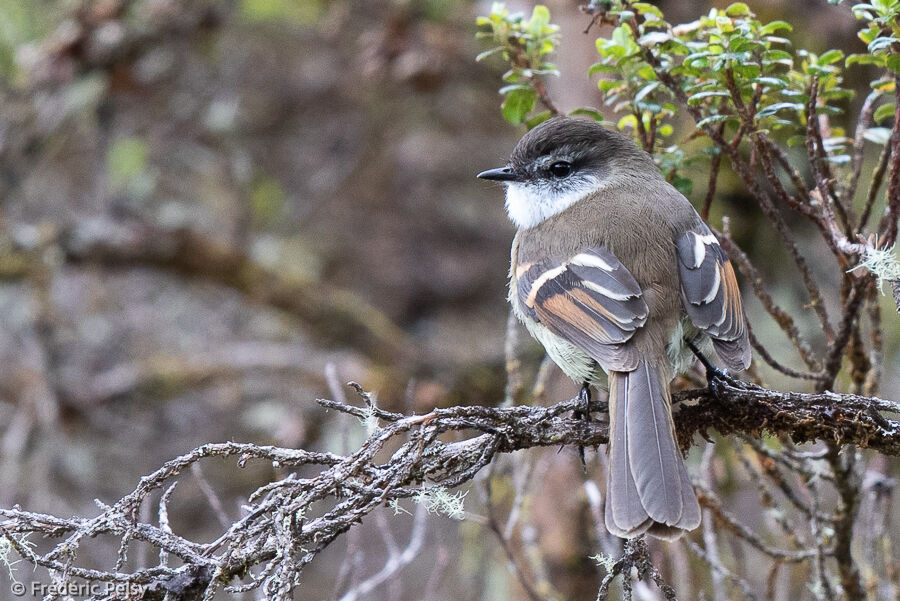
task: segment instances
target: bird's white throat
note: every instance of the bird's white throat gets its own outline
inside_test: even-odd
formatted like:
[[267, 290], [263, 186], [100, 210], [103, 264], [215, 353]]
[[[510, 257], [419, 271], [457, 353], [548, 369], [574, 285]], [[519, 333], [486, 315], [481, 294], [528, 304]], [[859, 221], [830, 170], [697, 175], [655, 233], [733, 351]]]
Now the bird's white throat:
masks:
[[600, 184], [597, 178], [589, 176], [567, 184], [564, 188], [556, 188], [538, 183], [527, 183], [511, 182], [507, 184], [505, 208], [510, 219], [518, 228], [527, 229], [534, 227], [545, 220], [565, 210], [577, 202], [599, 189]]

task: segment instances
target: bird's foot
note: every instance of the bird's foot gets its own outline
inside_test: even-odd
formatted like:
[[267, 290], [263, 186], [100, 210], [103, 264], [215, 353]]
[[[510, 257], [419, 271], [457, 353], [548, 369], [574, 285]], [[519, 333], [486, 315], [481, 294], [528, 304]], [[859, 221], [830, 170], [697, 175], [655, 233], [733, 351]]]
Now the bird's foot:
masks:
[[582, 386], [575, 398], [579, 403], [577, 407], [574, 411], [574, 417], [586, 421], [590, 421], [590, 408], [591, 394], [589, 385], [586, 381]]
[[707, 385], [709, 390], [718, 401], [723, 401], [724, 397], [722, 394], [722, 386], [725, 384], [729, 384], [735, 380], [730, 376], [726, 370], [713, 367], [712, 369], [707, 369], [706, 372]]
[[[590, 411], [590, 406], [591, 394], [589, 384], [585, 381], [576, 398], [579, 404], [573, 413], [574, 417], [587, 422], [591, 422]], [[585, 454], [585, 450], [583, 446], [579, 446], [578, 449], [579, 456], [584, 473], [587, 473]]]
[[685, 339], [685, 342], [688, 347], [704, 367], [707, 381], [707, 386], [709, 390], [717, 400], [724, 401], [723, 390], [723, 386], [743, 387], [742, 383], [738, 380], [730, 375], [727, 370], [716, 367], [697, 346], [691, 339]]

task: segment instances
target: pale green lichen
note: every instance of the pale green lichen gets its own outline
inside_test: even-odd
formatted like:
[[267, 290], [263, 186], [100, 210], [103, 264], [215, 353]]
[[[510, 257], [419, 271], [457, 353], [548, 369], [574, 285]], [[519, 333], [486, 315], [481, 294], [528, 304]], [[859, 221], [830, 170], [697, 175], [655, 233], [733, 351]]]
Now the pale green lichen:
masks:
[[878, 281], [879, 290], [882, 290], [884, 283], [900, 280], [900, 260], [897, 259], [894, 246], [884, 249], [880, 249], [873, 246], [867, 250], [866, 257], [864, 261], [851, 270], [865, 268], [877, 277]]
[[[14, 577], [17, 570], [16, 565], [23, 560], [17, 559], [13, 560], [10, 555], [15, 549], [13, 542], [6, 537], [0, 538], [0, 562], [7, 570], [11, 583], [18, 584], [18, 580]], [[27, 540], [27, 534], [17, 538], [16, 542], [23, 547], [34, 550], [35, 544]]]
[[415, 502], [424, 506], [428, 513], [443, 514], [453, 519], [461, 520], [465, 518], [464, 499], [468, 492], [462, 492], [450, 493], [445, 487], [427, 487], [423, 486], [413, 498]]
[[361, 425], [365, 427], [368, 436], [370, 436], [379, 430], [380, 426], [377, 414], [377, 396], [373, 393], [369, 393], [368, 398], [369, 402], [364, 410], [364, 415], [358, 418]]
[[616, 562], [616, 559], [611, 555], [607, 555], [601, 552], [589, 557], [592, 560], [599, 566], [603, 568], [607, 573], [612, 573]]
[[409, 511], [399, 505], [399, 499], [393, 499], [388, 504], [388, 508], [392, 509], [394, 516], [398, 515], [402, 513], [409, 515], [412, 515]]

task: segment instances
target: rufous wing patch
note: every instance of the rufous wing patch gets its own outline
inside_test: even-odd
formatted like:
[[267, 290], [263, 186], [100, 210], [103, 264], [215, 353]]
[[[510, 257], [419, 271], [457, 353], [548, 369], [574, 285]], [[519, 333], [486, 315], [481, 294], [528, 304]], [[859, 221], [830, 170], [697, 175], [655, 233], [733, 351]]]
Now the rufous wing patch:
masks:
[[635, 331], [647, 321], [648, 309], [640, 288], [632, 275], [610, 251], [600, 247], [594, 247], [583, 250], [564, 261], [545, 260], [518, 266], [516, 270], [516, 287], [520, 307], [525, 314], [539, 321], [553, 333], [563, 338], [596, 360], [605, 367], [609, 364], [620, 370], [636, 363], [628, 343]]

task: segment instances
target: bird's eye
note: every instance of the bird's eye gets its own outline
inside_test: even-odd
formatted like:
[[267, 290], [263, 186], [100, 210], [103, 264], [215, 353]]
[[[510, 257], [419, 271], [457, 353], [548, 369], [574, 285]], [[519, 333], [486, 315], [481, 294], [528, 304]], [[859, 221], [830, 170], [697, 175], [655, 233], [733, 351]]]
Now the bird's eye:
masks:
[[572, 166], [570, 163], [563, 161], [559, 161], [554, 163], [550, 167], [550, 171], [553, 176], [559, 178], [564, 178], [570, 175], [572, 171]]

